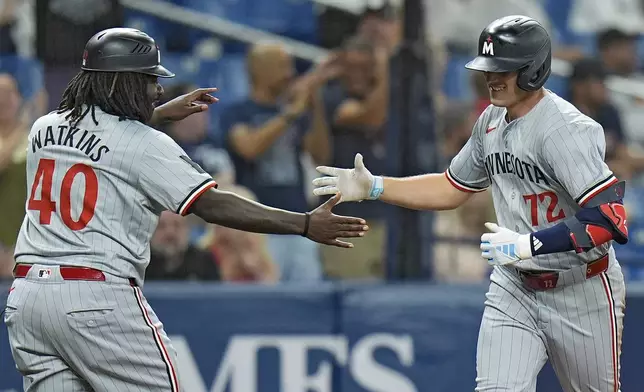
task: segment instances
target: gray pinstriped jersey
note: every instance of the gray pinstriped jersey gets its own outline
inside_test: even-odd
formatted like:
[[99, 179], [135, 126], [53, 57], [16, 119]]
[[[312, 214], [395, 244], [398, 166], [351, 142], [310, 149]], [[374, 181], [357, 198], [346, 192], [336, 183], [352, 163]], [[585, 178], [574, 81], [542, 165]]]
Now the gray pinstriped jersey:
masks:
[[185, 152], [168, 136], [137, 121], [123, 120], [96, 109], [97, 126], [89, 113], [75, 128], [71, 128], [63, 116], [53, 112], [38, 119], [31, 129], [27, 154], [27, 170], [28, 198], [25, 218], [18, 236], [15, 252], [16, 262], [94, 267], [118, 276], [135, 279], [142, 284], [150, 253], [149, 241], [157, 225], [159, 215], [164, 209], [185, 214], [192, 202], [205, 190], [216, 185], [213, 179], [187, 157]]
[[[526, 115], [509, 123], [505, 119], [506, 109], [490, 105], [480, 116], [467, 143], [451, 163], [446, 173], [452, 184], [461, 190], [475, 192], [491, 187], [498, 224], [523, 234], [548, 228], [575, 214], [584, 204], [604, 188], [617, 181], [604, 161], [605, 149], [605, 139], [602, 127], [597, 123], [577, 110], [573, 105], [548, 90], [544, 98]], [[612, 264], [615, 260], [611, 244], [605, 244], [586, 253], [577, 254], [573, 251], [555, 254], [541, 255], [525, 261], [516, 267], [531, 270], [562, 270], [597, 259], [610, 251]]]

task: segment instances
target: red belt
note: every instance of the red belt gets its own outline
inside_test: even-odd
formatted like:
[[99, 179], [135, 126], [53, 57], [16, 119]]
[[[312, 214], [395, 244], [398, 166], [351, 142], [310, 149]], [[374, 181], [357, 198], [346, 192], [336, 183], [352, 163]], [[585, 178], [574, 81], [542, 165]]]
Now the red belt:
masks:
[[[92, 268], [86, 267], [64, 266], [58, 267], [60, 274], [64, 280], [98, 281], [105, 281], [106, 279], [105, 275], [102, 271]], [[25, 278], [33, 266], [29, 264], [17, 264], [14, 269], [14, 278]], [[39, 274], [49, 274], [50, 272], [45, 268], [41, 268], [42, 273], [39, 270]], [[137, 286], [136, 282], [132, 277], [129, 280], [130, 285]]]
[[[519, 271], [523, 284], [534, 290], [548, 290], [556, 288], [560, 273], [558, 272], [535, 272]], [[605, 255], [604, 257], [588, 263], [586, 266], [586, 279], [591, 278], [607, 270], [609, 265], [609, 256]]]

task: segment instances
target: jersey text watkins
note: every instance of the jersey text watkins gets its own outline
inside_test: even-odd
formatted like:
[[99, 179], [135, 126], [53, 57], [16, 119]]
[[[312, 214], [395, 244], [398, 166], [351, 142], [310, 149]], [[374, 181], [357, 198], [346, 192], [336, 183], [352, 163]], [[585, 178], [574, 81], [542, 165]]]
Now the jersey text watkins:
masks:
[[109, 147], [101, 143], [101, 139], [91, 132], [79, 128], [66, 125], [59, 125], [57, 126], [47, 126], [46, 129], [41, 129], [34, 133], [31, 142], [31, 148], [34, 153], [41, 148], [53, 145], [65, 146], [75, 148], [80, 150], [94, 162], [98, 162], [102, 156], [110, 151]]

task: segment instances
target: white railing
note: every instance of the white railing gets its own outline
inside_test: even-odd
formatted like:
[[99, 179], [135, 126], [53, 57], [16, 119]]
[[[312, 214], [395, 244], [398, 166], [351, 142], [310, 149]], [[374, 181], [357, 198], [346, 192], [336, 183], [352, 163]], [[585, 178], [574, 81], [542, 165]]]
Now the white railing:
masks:
[[328, 51], [322, 48], [285, 37], [269, 33], [221, 18], [214, 15], [202, 13], [176, 5], [166, 1], [158, 0], [119, 0], [123, 5], [132, 9], [174, 22], [190, 26], [230, 39], [250, 44], [258, 42], [273, 41], [281, 43], [285, 48], [295, 56], [313, 62], [318, 62], [328, 55]]
[[[226, 38], [251, 44], [260, 41], [272, 41], [281, 43], [290, 53], [299, 58], [314, 62], [320, 61], [328, 54], [328, 50], [322, 48], [246, 26], [212, 15], [206, 14], [179, 6], [163, 0], [121, 0], [122, 4], [126, 7], [177, 23], [200, 29]], [[606, 80], [607, 87], [613, 91], [644, 99], [644, 82], [620, 77], [611, 76]], [[552, 59], [552, 73], [561, 76], [568, 76], [571, 71], [571, 66], [568, 62], [558, 59]]]

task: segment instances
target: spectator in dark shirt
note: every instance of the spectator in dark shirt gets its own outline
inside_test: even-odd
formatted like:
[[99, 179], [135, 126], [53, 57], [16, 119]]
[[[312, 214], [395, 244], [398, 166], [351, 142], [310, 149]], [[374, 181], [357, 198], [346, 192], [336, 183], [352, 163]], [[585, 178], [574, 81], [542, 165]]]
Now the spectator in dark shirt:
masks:
[[597, 34], [597, 46], [599, 51], [600, 59], [605, 70], [609, 74], [629, 77], [637, 72], [638, 61], [637, 52], [637, 35], [628, 33], [618, 29], [611, 28], [602, 31]]
[[[356, 153], [361, 153], [365, 162], [375, 172], [383, 174], [389, 172], [387, 158], [393, 154], [388, 149], [387, 136], [390, 94], [389, 77], [389, 56], [387, 50], [383, 48], [377, 50], [367, 38], [356, 37], [347, 41], [341, 54], [341, 74], [339, 79], [326, 86], [325, 93], [325, 105], [333, 139], [332, 158], [332, 166], [341, 167], [353, 167]], [[323, 248], [324, 267], [328, 275], [335, 278], [354, 278], [372, 276], [382, 276], [382, 268], [385, 255], [386, 232], [385, 212], [387, 207], [380, 203], [365, 201], [361, 203], [338, 204], [336, 208], [346, 214], [363, 217], [369, 221], [370, 229], [369, 236], [353, 240], [355, 247], [349, 250]]]
[[[210, 111], [215, 109], [211, 107], [208, 111], [196, 113], [180, 121], [172, 122], [164, 126], [162, 130], [175, 140], [184, 150], [193, 161], [199, 165], [214, 178], [221, 187], [233, 183], [235, 175], [232, 160], [230, 156], [213, 123]], [[194, 91], [197, 87], [189, 83], [179, 83], [168, 86], [165, 90], [161, 104], [165, 103], [180, 96]], [[207, 232], [208, 224], [196, 215], [188, 215], [191, 229], [191, 242], [197, 244]]]
[[[278, 44], [257, 44], [250, 51], [248, 57], [248, 68], [251, 84], [251, 93], [248, 99], [233, 104], [222, 111], [221, 124], [234, 163], [237, 183], [250, 189], [257, 197], [260, 202], [273, 207], [303, 212], [309, 209], [304, 182], [304, 170], [301, 161], [302, 156], [306, 151], [317, 164], [326, 164], [329, 156], [329, 141], [328, 130], [318, 84], [302, 84], [294, 80], [294, 66], [292, 57]], [[278, 263], [283, 281], [319, 280], [322, 276], [317, 245], [299, 236], [269, 235], [267, 239], [272, 258]], [[301, 263], [307, 264], [308, 268], [294, 267]]]
[[[601, 62], [608, 75], [617, 76], [640, 82], [644, 81], [644, 74], [638, 69], [637, 42], [637, 36], [618, 29], [608, 29], [597, 34], [597, 45]], [[609, 98], [619, 111], [625, 138], [630, 146], [636, 146], [644, 151], [644, 133], [641, 126], [644, 122], [644, 100], [631, 94], [613, 90], [609, 92]]]
[[357, 36], [367, 39], [374, 45], [385, 50], [390, 54], [396, 52], [401, 41], [402, 35], [402, 27], [400, 9], [392, 5], [389, 1], [385, 1], [381, 6], [367, 6], [361, 16], [357, 26]]
[[[402, 176], [436, 170], [437, 157], [433, 130], [434, 124], [434, 115], [443, 98], [438, 81], [443, 79], [440, 70], [444, 56], [439, 45], [431, 44], [427, 47], [415, 46], [414, 55], [417, 60], [406, 64], [412, 67], [406, 68], [403, 63], [407, 54], [402, 45], [403, 30], [402, 9], [391, 1], [381, 1], [367, 6], [361, 17], [357, 27], [357, 36], [370, 42], [374, 47], [374, 59], [378, 65], [374, 69], [378, 82], [370, 92], [376, 94], [379, 85], [381, 91], [387, 91], [386, 95], [380, 95], [388, 102], [382, 106], [383, 110], [369, 110], [374, 119], [381, 119], [386, 112], [380, 135], [386, 147], [383, 175]], [[385, 207], [388, 222], [384, 236], [386, 240], [386, 259], [390, 267], [398, 258], [401, 239], [405, 234], [399, 229], [401, 216], [396, 212], [396, 207]], [[417, 158], [416, 167], [404, 164], [405, 158], [399, 154], [405, 150], [415, 152]], [[373, 275], [382, 276], [383, 270], [378, 263], [370, 263]], [[361, 108], [370, 107], [372, 94], [359, 101]], [[407, 77], [411, 78], [411, 90], [406, 93], [404, 81]], [[426, 215], [420, 219], [425, 221], [422, 225], [430, 227], [430, 216]], [[409, 99], [406, 108], [400, 98], [403, 94], [407, 94]], [[407, 123], [406, 130], [407, 136], [401, 139], [400, 130]], [[376, 237], [371, 224], [370, 238]], [[380, 60], [388, 56], [388, 64]], [[431, 56], [424, 56], [428, 50], [432, 52]]]
[[42, 61], [44, 65], [46, 91], [55, 99], [49, 101], [50, 110], [57, 108], [68, 81], [78, 72], [78, 55], [83, 52], [87, 40], [96, 33], [107, 28], [122, 26], [124, 19], [124, 9], [119, 0], [35, 0], [36, 34], [36, 51], [38, 59]]
[[200, 249], [190, 244], [189, 237], [190, 230], [188, 218], [166, 211], [161, 214], [157, 228], [151, 239], [151, 251], [150, 264], [146, 271], [146, 280], [202, 280], [215, 281], [220, 279], [219, 269], [214, 258], [211, 253]]
[[[198, 163], [201, 167], [215, 178], [219, 185], [223, 185], [234, 182], [234, 167], [230, 156], [225, 146], [218, 136], [215, 127], [212, 123], [209, 111], [196, 113], [180, 121], [173, 122], [164, 127], [164, 131], [179, 144], [194, 162]], [[180, 83], [166, 87], [163, 97], [163, 103], [167, 102], [180, 96], [194, 91], [197, 87], [188, 83]]]
[[581, 112], [594, 119], [603, 127], [606, 141], [606, 150], [605, 159], [611, 169], [621, 179], [631, 178], [632, 174], [643, 169], [644, 161], [640, 158], [635, 157], [629, 150], [625, 141], [620, 114], [617, 109], [609, 100], [609, 95], [605, 85], [606, 71], [600, 62], [592, 59], [583, 59], [574, 64], [573, 71], [569, 79], [569, 93], [571, 101]]

